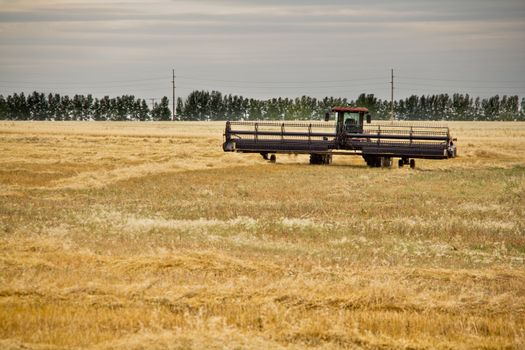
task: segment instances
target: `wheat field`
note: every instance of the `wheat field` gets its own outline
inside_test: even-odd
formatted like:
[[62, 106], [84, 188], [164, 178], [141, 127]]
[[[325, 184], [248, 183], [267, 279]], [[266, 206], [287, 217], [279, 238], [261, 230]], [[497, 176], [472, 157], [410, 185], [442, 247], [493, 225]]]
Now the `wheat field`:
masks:
[[525, 346], [525, 124], [508, 122], [452, 122], [448, 124], [458, 140], [458, 158], [440, 161], [418, 160], [416, 170], [367, 168], [362, 158], [335, 156], [332, 166], [309, 165], [307, 156], [277, 156], [277, 164], [266, 163], [259, 155], [222, 153], [222, 123], [0, 122], [0, 349], [468, 349], [519, 349]]

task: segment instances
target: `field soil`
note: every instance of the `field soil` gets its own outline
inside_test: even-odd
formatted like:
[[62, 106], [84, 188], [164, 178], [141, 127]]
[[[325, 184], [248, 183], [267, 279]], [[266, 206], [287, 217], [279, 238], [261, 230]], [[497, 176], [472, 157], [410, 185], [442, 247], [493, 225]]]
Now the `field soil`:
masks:
[[276, 165], [265, 161], [258, 155], [221, 152], [223, 123], [53, 122], [0, 122], [0, 348], [5, 349], [519, 349], [525, 348], [525, 123], [501, 122], [448, 122], [457, 139], [459, 158], [438, 161], [417, 160], [417, 168], [367, 168], [362, 158], [335, 156], [333, 165], [309, 165], [307, 156], [278, 156]]

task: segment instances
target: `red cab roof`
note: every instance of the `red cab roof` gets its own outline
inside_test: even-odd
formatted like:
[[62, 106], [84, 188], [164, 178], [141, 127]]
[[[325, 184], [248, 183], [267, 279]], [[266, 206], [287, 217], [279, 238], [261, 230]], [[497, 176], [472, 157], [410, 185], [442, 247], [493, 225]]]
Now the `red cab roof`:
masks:
[[332, 109], [332, 112], [355, 112], [353, 113], [362, 112], [367, 113], [368, 111], [368, 109], [364, 107], [356, 107], [341, 106], [337, 107], [333, 107]]

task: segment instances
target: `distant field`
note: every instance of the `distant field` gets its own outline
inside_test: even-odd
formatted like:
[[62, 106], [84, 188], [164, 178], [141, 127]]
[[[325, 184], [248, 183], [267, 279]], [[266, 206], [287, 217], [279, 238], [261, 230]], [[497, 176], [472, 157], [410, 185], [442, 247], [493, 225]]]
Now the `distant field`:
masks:
[[441, 161], [417, 160], [417, 170], [368, 168], [360, 157], [335, 156], [333, 166], [312, 166], [306, 156], [277, 156], [277, 164], [269, 164], [258, 155], [223, 153], [221, 147], [223, 123], [0, 122], [0, 349], [224, 349], [363, 349], [525, 348], [525, 123], [499, 122], [448, 122], [458, 141], [459, 158]]

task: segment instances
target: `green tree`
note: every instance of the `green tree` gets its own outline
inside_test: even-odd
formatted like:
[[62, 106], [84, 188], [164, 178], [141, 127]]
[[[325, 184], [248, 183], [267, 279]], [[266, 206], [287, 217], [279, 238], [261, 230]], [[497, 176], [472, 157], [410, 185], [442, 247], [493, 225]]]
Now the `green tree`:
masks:
[[53, 94], [49, 93], [47, 98], [48, 112], [48, 118], [51, 120], [57, 120], [60, 112], [60, 95], [58, 94]]
[[0, 94], [0, 120], [4, 120], [9, 119], [8, 109], [7, 102], [3, 95]]
[[193, 90], [188, 96], [186, 100], [184, 112], [183, 114], [187, 117], [186, 120], [203, 120], [209, 118], [209, 102], [210, 96], [209, 92], [201, 90]]
[[500, 119], [503, 120], [516, 120], [519, 116], [519, 99], [517, 95], [512, 96], [508, 96], [504, 95], [501, 100]]
[[16, 92], [13, 96], [14, 104], [15, 119], [18, 120], [29, 120], [31, 116], [30, 115], [30, 111], [25, 94], [23, 92], [17, 95]]
[[152, 116], [153, 120], [157, 120], [166, 121], [171, 120], [171, 111], [169, 107], [169, 99], [165, 96], [164, 96], [159, 104], [155, 104], [154, 108], [152, 110]]
[[100, 98], [99, 106], [99, 110], [98, 114], [99, 118], [98, 120], [112, 120], [111, 105], [111, 100], [108, 96], [104, 96], [101, 100]]
[[373, 95], [375, 94], [364, 94], [364, 93], [359, 95], [355, 103], [357, 107], [366, 107], [372, 115], [376, 115], [378, 110], [380, 109], [379, 107], [379, 103], [378, 99]]
[[83, 95], [82, 118], [84, 120], [88, 120], [93, 118], [93, 111], [94, 105], [93, 107], [94, 100], [92, 95], [88, 94], [84, 99]]
[[522, 97], [521, 103], [520, 114], [521, 120], [525, 120], [525, 96], [523, 99]]
[[252, 98], [252, 99], [249, 100], [248, 115], [249, 116], [247, 116], [249, 120], [258, 120], [262, 119], [262, 105], [261, 101], [257, 100], [256, 100]]
[[176, 113], [178, 117], [179, 120], [184, 120], [184, 106], [183, 101], [181, 97], [178, 97], [177, 100], [176, 109]]
[[27, 101], [27, 106], [29, 110], [29, 119], [34, 120], [44, 120], [48, 119], [49, 110], [48, 106], [47, 101], [44, 94], [35, 91], [30, 95], [28, 96]]
[[223, 98], [221, 93], [217, 91], [212, 91], [209, 100], [208, 99], [207, 113], [210, 117], [211, 120], [219, 120], [224, 119], [224, 113]]
[[499, 117], [500, 109], [500, 99], [499, 95], [495, 95], [495, 96], [483, 100], [482, 105], [482, 107], [484, 111], [484, 119], [487, 120], [495, 120]]
[[101, 121], [102, 120], [101, 107], [101, 103], [99, 99], [95, 99], [93, 104], [92, 111], [92, 116], [93, 120], [97, 121]]
[[139, 99], [140, 104], [139, 113], [139, 119], [140, 121], [144, 121], [149, 120], [149, 108], [145, 100], [143, 99]]

